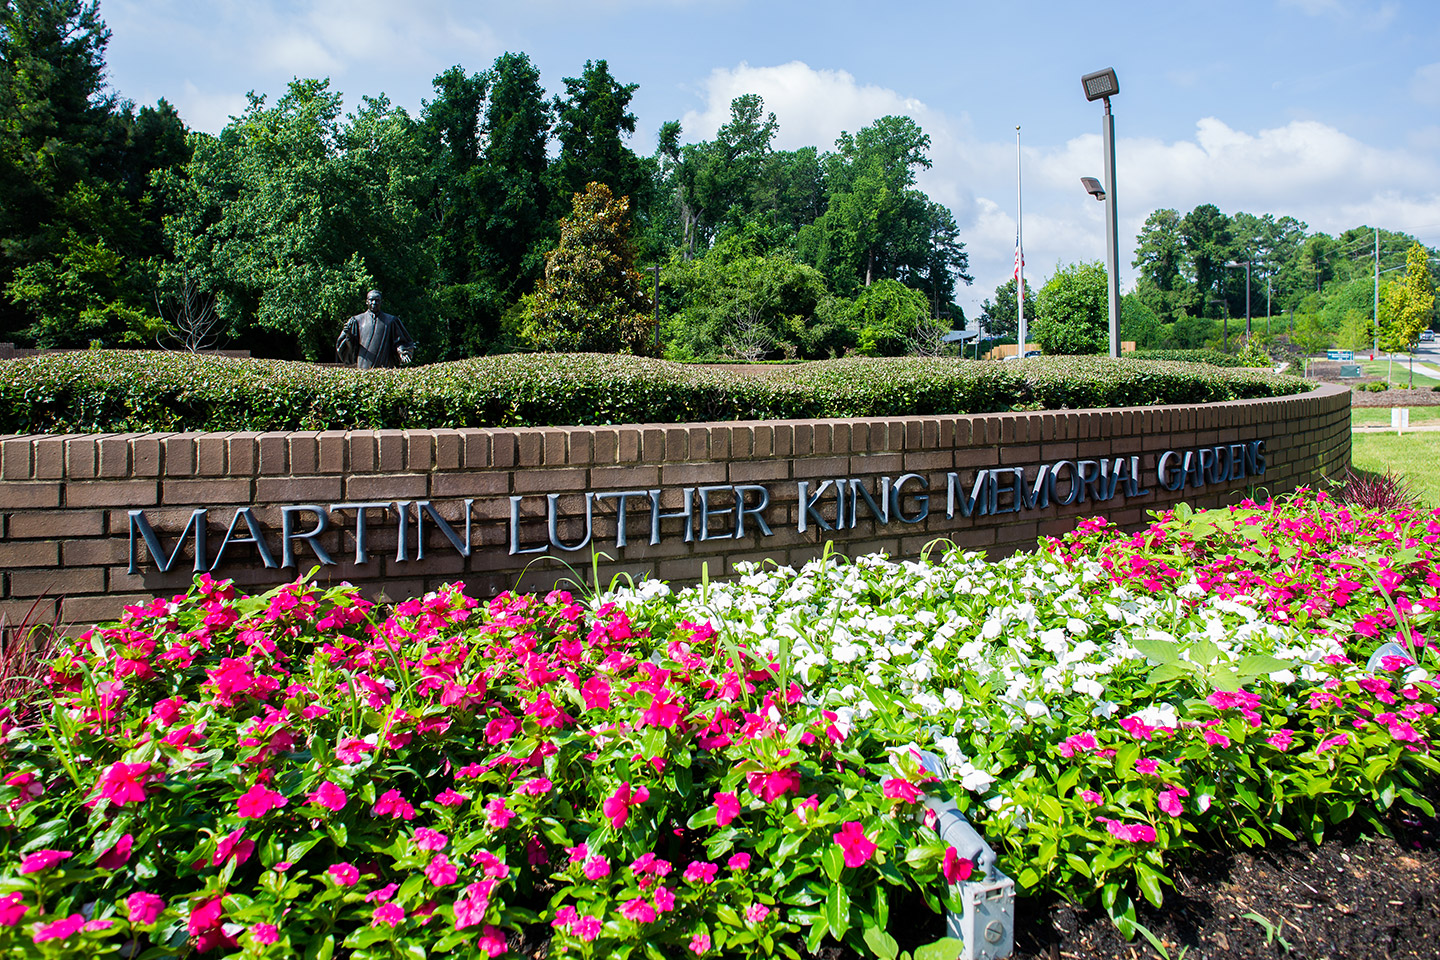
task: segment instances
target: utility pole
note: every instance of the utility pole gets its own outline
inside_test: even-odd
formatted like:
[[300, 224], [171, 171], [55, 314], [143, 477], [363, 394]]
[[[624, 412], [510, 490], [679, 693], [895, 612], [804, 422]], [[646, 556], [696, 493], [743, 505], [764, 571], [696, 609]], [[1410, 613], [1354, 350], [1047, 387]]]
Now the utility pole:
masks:
[[1374, 293], [1374, 329], [1375, 333], [1374, 344], [1372, 352], [1378, 352], [1379, 315], [1378, 311], [1379, 307], [1379, 285], [1380, 262], [1378, 226], [1374, 231], [1375, 241]]

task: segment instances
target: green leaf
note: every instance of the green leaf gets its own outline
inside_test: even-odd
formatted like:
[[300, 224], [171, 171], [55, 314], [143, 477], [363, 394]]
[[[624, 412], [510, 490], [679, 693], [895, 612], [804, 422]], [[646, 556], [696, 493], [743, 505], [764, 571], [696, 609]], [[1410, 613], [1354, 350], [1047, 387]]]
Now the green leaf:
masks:
[[848, 887], [842, 884], [837, 884], [830, 889], [827, 896], [825, 906], [825, 915], [827, 922], [837, 939], [843, 939], [850, 927], [850, 899]]
[[964, 948], [964, 942], [956, 938], [946, 937], [925, 945], [917, 947], [914, 952], [914, 960], [957, 960]]
[[1161, 906], [1163, 901], [1163, 893], [1160, 878], [1156, 871], [1142, 861], [1135, 861], [1135, 871], [1138, 885], [1142, 893], [1149, 902], [1157, 908]]
[[880, 960], [893, 960], [898, 956], [899, 950], [897, 941], [886, 932], [878, 927], [867, 927], [863, 933], [864, 941]]
[[1131, 645], [1145, 655], [1147, 659], [1158, 665], [1175, 664], [1180, 662], [1178, 645], [1174, 642], [1156, 639], [1138, 638], [1131, 641]]
[[838, 844], [829, 844], [821, 855], [821, 862], [827, 876], [833, 881], [838, 881], [844, 869], [844, 853]]

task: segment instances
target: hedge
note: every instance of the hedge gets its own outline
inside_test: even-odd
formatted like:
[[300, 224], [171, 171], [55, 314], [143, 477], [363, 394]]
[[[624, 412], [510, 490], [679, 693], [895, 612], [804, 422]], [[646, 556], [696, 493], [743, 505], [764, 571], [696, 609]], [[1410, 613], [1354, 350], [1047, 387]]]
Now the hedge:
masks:
[[1250, 367], [1253, 363], [1242, 355], [1225, 353], [1217, 350], [1207, 349], [1158, 349], [1154, 350], [1135, 351], [1130, 356], [1138, 359], [1159, 360], [1199, 363], [1223, 367]]
[[1258, 370], [1224, 370], [1197, 364], [1090, 357], [1046, 357], [1010, 364], [948, 359], [850, 358], [771, 368], [750, 374], [616, 355], [512, 355], [478, 358], [399, 370], [359, 371], [294, 362], [156, 352], [96, 350], [0, 361], [0, 433], [363, 429], [519, 426], [922, 415], [1192, 403], [1284, 395], [1313, 389], [1305, 380]]

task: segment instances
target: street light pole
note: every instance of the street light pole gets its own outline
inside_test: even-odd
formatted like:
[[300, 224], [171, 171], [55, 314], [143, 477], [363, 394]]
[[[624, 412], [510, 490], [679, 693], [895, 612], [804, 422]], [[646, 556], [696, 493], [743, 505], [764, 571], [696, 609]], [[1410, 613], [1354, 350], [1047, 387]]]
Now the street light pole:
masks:
[[1104, 99], [1102, 130], [1103, 157], [1105, 177], [1105, 215], [1106, 227], [1110, 357], [1120, 356], [1120, 308], [1119, 289], [1118, 218], [1116, 194], [1116, 169], [1114, 124], [1110, 101], [1110, 97], [1118, 93], [1118, 80], [1113, 67], [1083, 76], [1082, 83], [1088, 100]]

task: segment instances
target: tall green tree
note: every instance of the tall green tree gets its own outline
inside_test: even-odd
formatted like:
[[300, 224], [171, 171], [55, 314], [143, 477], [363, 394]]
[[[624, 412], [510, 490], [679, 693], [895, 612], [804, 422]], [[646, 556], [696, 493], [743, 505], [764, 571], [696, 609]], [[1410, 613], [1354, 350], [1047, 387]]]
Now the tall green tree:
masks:
[[331, 360], [340, 321], [361, 308], [366, 287], [380, 286], [389, 309], [401, 315], [427, 357], [446, 354], [449, 331], [438, 325], [430, 295], [437, 272], [425, 207], [433, 193], [422, 139], [409, 115], [382, 99], [365, 99], [356, 115], [341, 119], [341, 95], [324, 80], [296, 80], [273, 107], [254, 94], [246, 111], [215, 137], [193, 135], [194, 154], [183, 174], [168, 181], [180, 213], [166, 221], [177, 254], [173, 268], [217, 296], [217, 309], [242, 344], [263, 355], [302, 356], [311, 360]]
[[[981, 324], [986, 333], [999, 338], [1013, 338], [1018, 336], [1019, 304], [1016, 291], [1017, 280], [1013, 277], [996, 287], [993, 299], [986, 299], [982, 305]], [[1035, 292], [1028, 280], [1025, 284], [1025, 315], [1028, 323], [1033, 323], [1038, 315]]]
[[1199, 315], [1207, 315], [1208, 300], [1224, 299], [1226, 264], [1234, 258], [1236, 251], [1230, 219], [1213, 204], [1201, 204], [1185, 215], [1180, 224], [1180, 232], [1184, 245], [1189, 283], [1187, 311]]
[[1190, 301], [1183, 272], [1186, 265], [1186, 253], [1180, 213], [1173, 209], [1162, 209], [1151, 212], [1138, 235], [1133, 266], [1139, 271], [1136, 283], [1136, 293], [1150, 310], [1165, 321], [1172, 321], [1178, 313], [1183, 312]]
[[628, 107], [639, 84], [621, 84], [610, 73], [607, 60], [586, 61], [581, 77], [564, 77], [565, 95], [554, 98], [555, 134], [560, 143], [560, 150], [553, 167], [557, 216], [569, 209], [571, 196], [585, 191], [590, 182], [604, 183], [618, 197], [632, 197], [638, 203], [647, 203], [651, 172], [648, 165], [626, 145], [625, 140], [634, 133], [637, 120]]
[[1108, 351], [1108, 287], [1104, 265], [1097, 261], [1074, 264], [1058, 269], [1042, 287], [1037, 298], [1038, 316], [1032, 336], [1046, 354], [1075, 355], [1102, 353]]
[[1429, 251], [1416, 241], [1408, 250], [1406, 256], [1406, 270], [1402, 279], [1391, 283], [1385, 288], [1380, 317], [1381, 323], [1380, 346], [1388, 351], [1413, 350], [1422, 331], [1429, 328], [1434, 316], [1436, 300], [1433, 281], [1428, 265]]
[[652, 351], [653, 326], [649, 313], [652, 302], [645, 292], [643, 278], [635, 268], [635, 255], [630, 239], [629, 197], [616, 197], [604, 183], [590, 183], [583, 193], [574, 194], [571, 214], [562, 220], [559, 245], [547, 255], [545, 275], [535, 293], [525, 299], [524, 336], [539, 350], [562, 352], [612, 352], [642, 354]]
[[94, 3], [80, 0], [3, 0], [0, 4], [0, 183], [0, 339], [28, 340], [43, 346], [77, 345], [96, 338], [104, 342], [149, 342], [159, 322], [153, 312], [154, 284], [146, 261], [163, 251], [158, 225], [165, 210], [153, 202], [149, 184], [153, 171], [184, 161], [183, 126], [167, 103], [136, 112], [106, 87], [104, 54], [110, 35]]

